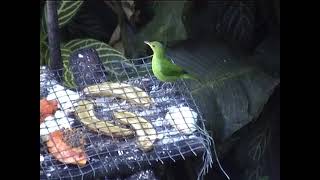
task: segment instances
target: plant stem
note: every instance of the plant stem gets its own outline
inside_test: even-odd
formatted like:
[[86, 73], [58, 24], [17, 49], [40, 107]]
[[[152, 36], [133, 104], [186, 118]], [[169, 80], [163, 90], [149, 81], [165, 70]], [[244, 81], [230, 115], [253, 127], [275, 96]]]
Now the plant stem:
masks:
[[59, 28], [57, 11], [58, 1], [47, 1], [46, 5], [47, 11], [47, 21], [48, 39], [50, 56], [51, 62], [50, 60], [49, 68], [52, 70], [57, 70], [62, 68], [63, 66], [61, 59], [60, 43], [60, 39]]

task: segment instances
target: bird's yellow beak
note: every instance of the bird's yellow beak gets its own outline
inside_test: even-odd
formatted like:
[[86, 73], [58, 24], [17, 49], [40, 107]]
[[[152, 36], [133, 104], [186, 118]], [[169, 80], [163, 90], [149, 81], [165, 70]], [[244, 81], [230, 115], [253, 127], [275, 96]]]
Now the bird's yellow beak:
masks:
[[150, 46], [150, 42], [148, 41], [144, 41], [144, 43]]

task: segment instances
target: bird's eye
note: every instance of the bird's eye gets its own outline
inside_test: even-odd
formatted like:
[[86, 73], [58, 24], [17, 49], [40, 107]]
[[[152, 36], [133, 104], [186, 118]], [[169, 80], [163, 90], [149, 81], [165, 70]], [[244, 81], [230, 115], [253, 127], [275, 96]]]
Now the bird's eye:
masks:
[[155, 45], [152, 45], [152, 47], [155, 47]]

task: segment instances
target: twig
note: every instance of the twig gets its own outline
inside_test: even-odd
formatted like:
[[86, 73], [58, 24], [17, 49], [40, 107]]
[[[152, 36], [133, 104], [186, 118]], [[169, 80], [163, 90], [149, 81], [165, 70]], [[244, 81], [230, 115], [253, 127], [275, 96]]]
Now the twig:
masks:
[[49, 49], [51, 61], [50, 60], [49, 68], [52, 70], [57, 70], [63, 67], [61, 59], [60, 40], [59, 28], [57, 10], [58, 2], [56, 1], [48, 1], [46, 2], [47, 14], [47, 21], [48, 39]]

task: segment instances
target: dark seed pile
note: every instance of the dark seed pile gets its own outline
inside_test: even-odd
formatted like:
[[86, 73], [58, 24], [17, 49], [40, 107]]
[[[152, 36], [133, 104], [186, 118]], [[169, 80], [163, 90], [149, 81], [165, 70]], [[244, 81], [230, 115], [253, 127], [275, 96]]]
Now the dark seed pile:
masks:
[[81, 129], [79, 128], [75, 129], [63, 129], [63, 139], [66, 143], [72, 147], [79, 147], [84, 148], [85, 140], [84, 135]]

